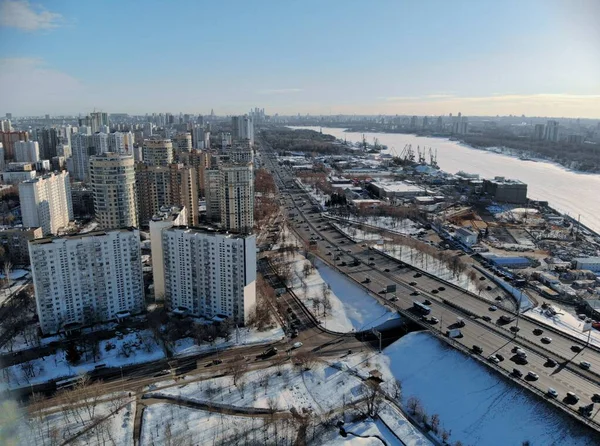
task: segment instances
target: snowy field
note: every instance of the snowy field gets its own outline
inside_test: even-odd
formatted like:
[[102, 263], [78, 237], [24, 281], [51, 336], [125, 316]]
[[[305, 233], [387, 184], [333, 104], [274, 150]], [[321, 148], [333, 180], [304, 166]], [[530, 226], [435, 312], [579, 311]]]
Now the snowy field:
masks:
[[476, 361], [447, 346], [425, 332], [415, 332], [407, 335], [385, 349], [383, 356], [377, 358], [381, 365], [381, 370], [386, 380], [399, 379], [402, 384], [404, 406], [411, 396], [418, 398], [425, 412], [430, 415], [439, 414], [441, 427], [451, 431], [450, 443], [460, 440], [464, 444], [493, 446], [520, 445], [527, 439], [532, 445], [557, 446], [586, 446], [599, 443], [600, 439], [581, 429], [580, 425], [558, 410], [541, 402], [527, 391], [504, 380]]
[[[234, 386], [232, 376], [227, 376], [191, 383], [181, 387], [170, 387], [160, 391], [151, 393], [151, 395], [162, 395], [204, 403], [212, 403], [239, 407], [266, 408], [273, 407], [280, 411], [295, 408], [299, 411], [308, 410], [320, 414], [324, 414], [343, 405], [352, 403], [363, 396], [364, 387], [361, 381], [355, 377], [326, 364], [318, 363], [310, 370], [300, 373], [300, 368], [288, 364], [278, 369], [273, 368], [248, 372]], [[342, 394], [346, 400], [342, 402]]]
[[584, 321], [557, 307], [551, 307], [552, 309], [545, 309], [538, 307], [526, 313], [525, 316], [534, 319], [580, 339], [587, 342], [589, 335], [590, 344], [600, 347], [600, 331], [593, 329], [589, 332], [583, 332]]
[[[256, 444], [274, 444], [273, 440], [275, 433], [275, 423], [265, 424], [264, 418], [226, 415], [164, 403], [150, 405], [144, 410], [140, 446], [189, 445], [209, 445], [214, 446]], [[290, 420], [277, 422], [278, 432], [291, 438], [296, 428]]]
[[[72, 439], [68, 444], [86, 446], [115, 445], [133, 445], [133, 433], [135, 413], [135, 400], [127, 402], [123, 398], [112, 402], [100, 402], [86, 406], [71, 406], [53, 407], [47, 410], [34, 413], [30, 416], [24, 414], [15, 420], [14, 430], [15, 444], [24, 446], [45, 445], [58, 445]], [[123, 404], [126, 405], [116, 412], [117, 407]], [[89, 428], [86, 432], [82, 431]]]
[[367, 231], [364, 230], [351, 225], [344, 224], [338, 223], [332, 223], [332, 225], [351, 239], [356, 242], [371, 241], [375, 241], [384, 239], [387, 240], [392, 240], [387, 238], [382, 237], [382, 235], [375, 232]]
[[[397, 313], [382, 305], [359, 286], [318, 259], [314, 261], [315, 267], [308, 276], [304, 277], [303, 269], [308, 260], [300, 254], [294, 254], [290, 259], [293, 264], [292, 287], [298, 296], [326, 329], [339, 332], [361, 331], [382, 324], [388, 320], [398, 318]], [[323, 316], [322, 306], [314, 305], [315, 299], [318, 301], [324, 297], [324, 292], [329, 293], [328, 297], [331, 307]]]

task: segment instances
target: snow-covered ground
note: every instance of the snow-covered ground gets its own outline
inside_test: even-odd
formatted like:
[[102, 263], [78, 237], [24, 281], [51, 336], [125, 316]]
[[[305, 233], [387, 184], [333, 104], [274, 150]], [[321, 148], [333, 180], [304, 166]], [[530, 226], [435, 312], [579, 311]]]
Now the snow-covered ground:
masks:
[[[74, 406], [70, 407], [53, 407], [41, 412], [23, 416], [15, 412], [19, 418], [15, 419], [14, 430], [15, 443], [4, 443], [7, 444], [30, 445], [49, 445], [62, 444], [69, 439], [76, 438], [68, 444], [79, 445], [133, 445], [133, 433], [135, 413], [135, 400], [127, 401], [123, 399], [112, 402], [99, 402], [94, 409]], [[117, 404], [125, 404], [125, 406], [115, 413]], [[82, 432], [95, 423], [98, 423], [86, 432], [78, 436]]]
[[[288, 364], [280, 367], [248, 372], [238, 381], [238, 385], [234, 386], [232, 377], [226, 376], [151, 392], [148, 396], [161, 395], [184, 401], [244, 408], [270, 408], [285, 413], [293, 409], [300, 413], [310, 412], [315, 416], [325, 416], [333, 411], [348, 408], [365, 396], [366, 386], [356, 375], [347, 372], [347, 368], [317, 362], [311, 369], [301, 373], [299, 368]], [[422, 446], [431, 444], [423, 434], [408, 422], [402, 413], [386, 402], [380, 412], [381, 420], [346, 424], [346, 429], [361, 435], [379, 435], [391, 444], [402, 444], [392, 432], [402, 439], [405, 445]], [[356, 437], [349, 436], [346, 440], [340, 437], [336, 428], [326, 433], [326, 437], [313, 444], [372, 444], [365, 440], [346, 443]], [[224, 425], [229, 426], [227, 430], [220, 433], [223, 441], [230, 434], [235, 435], [231, 421], [246, 422], [247, 418], [239, 417], [222, 417], [212, 414]], [[193, 416], [190, 411], [179, 415], [177, 424], [186, 423], [185, 417], [204, 419], [208, 413], [200, 410]], [[160, 441], [160, 430], [164, 431], [164, 426], [158, 421], [157, 432], [152, 431], [154, 441]], [[159, 385], [173, 385], [174, 381], [164, 381]], [[186, 432], [180, 427], [171, 427], [178, 432]], [[206, 428], [211, 429], [209, 420], [204, 420]], [[174, 406], [163, 410], [175, 411], [178, 407]]]
[[416, 223], [409, 219], [400, 219], [389, 216], [370, 216], [368, 217], [348, 218], [349, 223], [368, 225], [377, 228], [385, 229], [397, 233], [407, 235], [417, 235], [421, 230], [420, 226]]
[[27, 373], [22, 363], [2, 369], [1, 374], [0, 390], [23, 387], [65, 377], [80, 375], [90, 371], [98, 364], [104, 364], [108, 367], [116, 367], [158, 360], [164, 357], [163, 351], [155, 342], [149, 330], [144, 330], [123, 335], [122, 339], [115, 338], [99, 342], [98, 354], [99, 358], [94, 362], [90, 354], [87, 359], [84, 354], [77, 365], [70, 365], [65, 358], [65, 351], [60, 349], [54, 354], [30, 361], [32, 371]]
[[[327, 329], [338, 332], [361, 331], [381, 324], [390, 319], [398, 318], [397, 313], [382, 305], [359, 286], [318, 259], [313, 260], [315, 267], [305, 278], [304, 273], [304, 265], [310, 262], [300, 254], [294, 254], [287, 260], [293, 263], [292, 287], [297, 295], [322, 324]], [[332, 308], [323, 315], [323, 305], [314, 305], [314, 302], [323, 299], [324, 293], [329, 293], [328, 298]]]
[[[117, 367], [154, 361], [165, 358], [164, 352], [154, 340], [149, 329], [122, 335], [122, 339], [114, 338], [99, 342], [98, 357], [95, 363], [90, 354], [84, 355], [78, 364], [70, 365], [65, 358], [65, 350], [59, 349], [55, 354], [31, 361], [31, 371], [35, 376], [25, 372], [23, 365], [19, 364], [2, 369], [0, 373], [0, 389], [22, 387], [57, 379], [80, 375], [93, 370], [97, 364], [105, 364], [107, 368]], [[176, 356], [184, 356], [217, 349], [276, 341], [282, 339], [285, 335], [282, 328], [278, 327], [261, 333], [249, 328], [240, 328], [237, 333], [234, 331], [229, 341], [218, 337], [213, 345], [207, 344], [195, 345], [192, 338], [185, 338], [177, 341], [174, 348]], [[48, 343], [59, 338], [53, 337], [42, 340], [42, 344]]]
[[355, 226], [346, 224], [338, 223], [332, 223], [333, 226], [350, 238], [355, 242], [372, 241], [383, 240], [381, 239], [392, 240], [382, 237], [382, 235], [375, 232], [366, 231]]
[[[186, 445], [203, 445], [268, 444], [275, 434], [275, 424], [265, 425], [264, 418], [226, 415], [202, 410], [197, 410], [166, 403], [149, 405], [144, 411], [141, 435], [140, 446]], [[291, 439], [295, 428], [292, 424], [287, 425], [282, 422], [282, 426], [278, 426], [280, 434], [284, 428]]]
[[[418, 398], [426, 414], [439, 414], [441, 428], [451, 431], [450, 443], [460, 440], [464, 444], [493, 446], [518, 445], [527, 440], [534, 445], [559, 445], [580, 446], [598, 444], [598, 438], [581, 429], [580, 425], [554, 407], [542, 403], [522, 388], [503, 379], [473, 359], [447, 346], [426, 332], [415, 332], [407, 335], [386, 348], [382, 355], [370, 360], [379, 363], [385, 380], [397, 379], [401, 381], [404, 405], [411, 396]], [[346, 360], [351, 364], [360, 362], [354, 357]]]
[[167, 395], [197, 402], [220, 404], [239, 407], [268, 408], [270, 403], [276, 405], [277, 410], [289, 410], [295, 407], [298, 411], [309, 410], [315, 413], [322, 414], [360, 399], [364, 393], [364, 386], [359, 379], [327, 364], [318, 363], [310, 370], [300, 373], [300, 368], [289, 365], [282, 366], [279, 370], [273, 368], [248, 372], [234, 386], [232, 376], [227, 376], [191, 383], [181, 387], [170, 387], [152, 394]]
[[554, 306], [551, 306], [552, 309], [544, 309], [540, 307], [535, 308], [525, 313], [525, 316], [534, 319], [587, 342], [588, 336], [590, 340], [590, 344], [600, 347], [600, 331], [592, 328], [590, 332], [583, 332], [584, 322], [566, 311]]
[[230, 341], [221, 338], [217, 338], [213, 345], [208, 344], [196, 345], [193, 338], [184, 338], [176, 341], [174, 350], [176, 356], [186, 356], [218, 349], [223, 349], [237, 346], [257, 344], [278, 341], [284, 338], [285, 334], [282, 328], [278, 326], [279, 327], [260, 332], [250, 328], [239, 328], [232, 333]]

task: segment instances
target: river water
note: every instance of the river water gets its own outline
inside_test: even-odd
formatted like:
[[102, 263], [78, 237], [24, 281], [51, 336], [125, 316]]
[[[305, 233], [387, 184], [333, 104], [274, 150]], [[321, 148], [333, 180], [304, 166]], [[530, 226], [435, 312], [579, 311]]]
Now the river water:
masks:
[[[458, 142], [443, 138], [422, 137], [410, 134], [364, 133], [367, 142], [372, 144], [375, 138], [388, 147], [388, 152], [400, 154], [406, 144], [411, 144], [416, 153], [417, 146], [437, 149], [437, 162], [442, 170], [454, 174], [461, 171], [478, 174], [485, 179], [500, 176], [520, 180], [528, 184], [528, 198], [548, 201], [552, 207], [575, 218], [581, 217], [581, 223], [600, 233], [600, 174], [577, 173], [551, 163], [528, 161], [505, 155], [471, 148]], [[344, 132], [344, 129], [323, 127], [322, 131], [337, 138], [355, 142], [362, 141], [363, 133]], [[319, 131], [321, 127], [295, 127]]]

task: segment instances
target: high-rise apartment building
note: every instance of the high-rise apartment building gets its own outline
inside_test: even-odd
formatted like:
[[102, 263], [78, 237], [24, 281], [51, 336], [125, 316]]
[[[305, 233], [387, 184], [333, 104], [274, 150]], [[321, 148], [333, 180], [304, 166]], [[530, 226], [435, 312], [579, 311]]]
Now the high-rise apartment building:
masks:
[[193, 149], [206, 150], [210, 148], [210, 132], [206, 130], [203, 125], [196, 125], [192, 130], [192, 145]]
[[3, 144], [5, 159], [9, 160], [14, 158], [14, 143], [17, 141], [29, 141], [30, 137], [28, 132], [22, 131], [9, 131], [7, 132], [0, 132], [0, 142]]
[[42, 331], [46, 334], [79, 327], [85, 325], [122, 318], [143, 311], [144, 293], [139, 232], [132, 228], [108, 231], [98, 231], [79, 235], [56, 238], [44, 238], [29, 242], [29, 248], [37, 311]]
[[193, 226], [198, 224], [198, 206], [197, 173], [195, 168], [181, 164], [171, 164], [167, 166], [151, 166], [141, 163], [137, 163], [135, 168], [136, 172], [136, 183], [138, 202], [139, 224], [144, 226], [148, 224], [154, 216], [158, 214], [162, 208], [173, 206], [186, 207], [188, 219], [184, 224]]
[[109, 126], [108, 113], [102, 112], [93, 112], [87, 116], [83, 118], [79, 118], [78, 126], [85, 126], [90, 128], [92, 133], [100, 132], [102, 126]]
[[172, 207], [163, 209], [151, 219], [149, 226], [151, 249], [151, 254], [153, 261], [152, 265], [153, 271], [153, 276], [154, 294], [155, 300], [163, 300], [165, 293], [164, 270], [163, 254], [162, 235], [162, 230], [175, 226], [187, 226], [188, 214], [186, 207]]
[[221, 227], [226, 230], [231, 231], [248, 233], [252, 231], [254, 223], [254, 188], [253, 167], [253, 163], [243, 163], [239, 164], [227, 164], [219, 166], [220, 178], [220, 194], [219, 199], [220, 219]]
[[123, 133], [119, 132], [112, 133], [107, 133], [107, 151], [115, 153], [123, 154], [127, 154], [125, 144], [125, 138]]
[[221, 215], [220, 208], [221, 182], [221, 175], [219, 169], [215, 167], [205, 170], [204, 175], [205, 184], [204, 185], [204, 194], [206, 205], [206, 217], [207, 221], [214, 223], [220, 222]]
[[179, 161], [181, 161], [181, 153], [189, 153], [192, 149], [192, 135], [186, 132], [184, 133], [179, 133], [172, 138], [173, 147], [175, 154], [175, 158]]
[[212, 156], [210, 152], [192, 149], [190, 152], [182, 153], [180, 157], [180, 162], [183, 162], [185, 165], [195, 167], [197, 174], [197, 188], [199, 197], [205, 197], [205, 171], [211, 167], [211, 162]]
[[548, 141], [557, 142], [558, 142], [559, 136], [559, 125], [558, 121], [554, 120], [548, 120], [546, 125], [545, 127], [544, 136], [544, 140]]
[[142, 151], [142, 158], [144, 163], [153, 166], [165, 166], [174, 162], [174, 155], [173, 144], [170, 139], [160, 139], [148, 139], [144, 140]]
[[233, 116], [232, 121], [233, 135], [234, 139], [242, 140], [246, 139], [249, 140], [252, 146], [254, 142], [254, 127], [252, 119], [246, 115], [241, 116]]
[[52, 173], [19, 183], [19, 198], [21, 206], [22, 219], [24, 227], [41, 227], [44, 235], [57, 234], [59, 229], [67, 226], [73, 219], [73, 210], [69, 176], [68, 172], [63, 171], [59, 173]]
[[39, 143], [36, 141], [16, 141], [13, 146], [15, 158], [16, 162], [29, 162], [34, 163], [40, 161], [40, 156]]
[[57, 145], [58, 147], [60, 137], [59, 130], [55, 128], [39, 128], [34, 131], [35, 135], [35, 140], [39, 143], [39, 147], [40, 155], [41, 159], [50, 159], [53, 157], [57, 156]]
[[113, 228], [138, 227], [136, 185], [135, 178], [134, 160], [132, 156], [121, 155], [110, 152], [90, 157], [90, 180], [94, 197], [94, 209], [96, 218], [102, 228]]
[[162, 230], [162, 239], [165, 298], [166, 305], [170, 310], [209, 318], [226, 316], [231, 318], [238, 324], [245, 324], [251, 311], [256, 305], [256, 240], [254, 235], [238, 235], [207, 229], [193, 229], [172, 227]]
[[31, 240], [44, 237], [41, 227], [34, 228], [18, 227], [16, 228], [9, 228], [0, 230], [0, 242], [5, 250], [5, 253], [8, 259], [15, 265], [30, 265], [28, 242]]
[[92, 135], [83, 133], [77, 133], [72, 135], [71, 140], [72, 162], [72, 172], [75, 180], [80, 181], [89, 182], [89, 163], [91, 157], [108, 151], [108, 140], [106, 134], [96, 134]]

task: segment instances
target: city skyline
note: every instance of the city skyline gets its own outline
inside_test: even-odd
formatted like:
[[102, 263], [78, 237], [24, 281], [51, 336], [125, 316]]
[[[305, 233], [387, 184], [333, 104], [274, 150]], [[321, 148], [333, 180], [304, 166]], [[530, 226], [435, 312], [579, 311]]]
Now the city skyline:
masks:
[[292, 4], [265, 2], [257, 9], [241, 8], [244, 3], [204, 4], [188, 1], [165, 4], [153, 1], [140, 8], [137, 4], [109, 1], [100, 9], [81, 1], [31, 2], [16, 0], [0, 0], [0, 82], [10, 87], [3, 95], [1, 115], [83, 114], [92, 109], [137, 114], [155, 110], [190, 113], [240, 114], [258, 104], [273, 113], [445, 115], [459, 111], [466, 115], [512, 115], [600, 118], [600, 58], [600, 31], [593, 22], [600, 12], [600, 5], [592, 1], [508, 1], [498, 5], [429, 1], [426, 6], [382, 0], [367, 10], [364, 3], [354, 1]]

